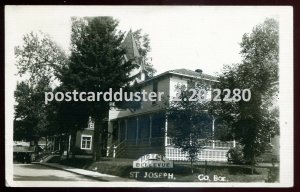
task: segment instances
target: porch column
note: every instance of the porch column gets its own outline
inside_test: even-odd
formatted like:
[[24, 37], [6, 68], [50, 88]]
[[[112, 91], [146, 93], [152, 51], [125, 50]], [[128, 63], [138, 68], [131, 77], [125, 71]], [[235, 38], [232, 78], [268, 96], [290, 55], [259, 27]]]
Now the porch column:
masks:
[[118, 143], [120, 143], [121, 137], [120, 123], [121, 123], [119, 119], [118, 122]]
[[127, 125], [128, 122], [126, 118], [125, 120], [125, 139], [126, 141], [128, 136], [127, 135], [128, 123]]
[[46, 135], [45, 140], [46, 140], [45, 143], [45, 149], [47, 152], [48, 142], [48, 137]]
[[138, 142], [139, 126], [139, 118], [138, 117], [136, 118], [137, 122], [136, 135], [136, 146]]
[[152, 133], [152, 115], [149, 115], [149, 145], [151, 145]]
[[236, 145], [235, 134], [233, 134], [233, 146], [235, 149]]
[[61, 134], [59, 137], [59, 142], [58, 149], [60, 152], [61, 148]]
[[[70, 149], [71, 141], [71, 134], [69, 135], [68, 146], [68, 153], [70, 153]], [[81, 145], [81, 144], [80, 143], [80, 145]]]
[[167, 133], [168, 129], [168, 116], [166, 113], [165, 127], [165, 146], [169, 145], [168, 144], [168, 137]]
[[56, 139], [54, 134], [53, 139], [53, 150], [52, 150], [54, 153], [55, 149], [55, 145]]
[[215, 140], [214, 135], [215, 127], [214, 129], [215, 120], [216, 120], [213, 116], [212, 130], [213, 144], [214, 145], [212, 146], [214, 150], [215, 146]]

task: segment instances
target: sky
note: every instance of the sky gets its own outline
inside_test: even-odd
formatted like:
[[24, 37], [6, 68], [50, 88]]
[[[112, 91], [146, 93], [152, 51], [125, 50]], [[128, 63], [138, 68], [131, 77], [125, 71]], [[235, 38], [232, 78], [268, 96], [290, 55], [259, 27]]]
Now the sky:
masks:
[[192, 70], [198, 69], [202, 69], [204, 73], [213, 75], [217, 72], [220, 72], [224, 64], [230, 64], [242, 61], [239, 53], [241, 40], [244, 33], [250, 33], [254, 26], [263, 22], [268, 17], [278, 18], [278, 9], [271, 7], [237, 7], [181, 6], [165, 6], [161, 7], [155, 6], [124, 6], [120, 7], [102, 6], [91, 6], [87, 7], [71, 6], [11, 6], [6, 8], [6, 28], [9, 32], [10, 42], [11, 47], [22, 44], [22, 36], [27, 33], [41, 31], [50, 35], [63, 49], [68, 50], [70, 43], [71, 16], [112, 16], [119, 20], [119, 30], [124, 31], [142, 29], [144, 33], [149, 33], [151, 50], [149, 54], [152, 59], [152, 63], [158, 74], [173, 69], [184, 68]]

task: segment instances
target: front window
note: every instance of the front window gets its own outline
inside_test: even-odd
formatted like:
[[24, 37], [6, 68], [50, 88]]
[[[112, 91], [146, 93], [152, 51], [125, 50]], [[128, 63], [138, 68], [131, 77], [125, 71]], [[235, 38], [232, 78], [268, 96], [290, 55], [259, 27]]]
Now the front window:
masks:
[[81, 149], [91, 149], [92, 141], [92, 136], [88, 135], [82, 135], [81, 138]]

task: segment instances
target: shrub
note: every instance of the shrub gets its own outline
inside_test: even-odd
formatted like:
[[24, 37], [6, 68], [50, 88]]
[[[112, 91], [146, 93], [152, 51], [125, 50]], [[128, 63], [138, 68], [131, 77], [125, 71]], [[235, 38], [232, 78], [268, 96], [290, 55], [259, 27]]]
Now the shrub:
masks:
[[75, 155], [87, 155], [90, 154], [86, 152], [88, 151], [83, 150], [76, 146], [75, 146], [73, 151]]
[[232, 162], [234, 164], [244, 164], [245, 160], [244, 162], [244, 157], [242, 149], [242, 147], [238, 146], [237, 147], [229, 149], [229, 150], [226, 155], [228, 159], [228, 162]]

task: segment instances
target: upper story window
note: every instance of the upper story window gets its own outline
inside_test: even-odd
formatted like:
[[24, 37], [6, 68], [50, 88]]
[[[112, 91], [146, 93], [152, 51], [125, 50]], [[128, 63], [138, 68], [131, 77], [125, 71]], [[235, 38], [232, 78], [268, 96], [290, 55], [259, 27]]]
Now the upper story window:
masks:
[[94, 129], [94, 122], [90, 122], [89, 124], [89, 128], [92, 129]]
[[[154, 82], [153, 83], [153, 90], [152, 91], [156, 93], [157, 96], [158, 92], [158, 82], [156, 81]], [[158, 104], [157, 103], [157, 97], [153, 98], [156, 100], [154, 101], [152, 101], [152, 105]]]
[[194, 89], [198, 91], [200, 91], [204, 94], [201, 90], [205, 90], [206, 97], [205, 95], [205, 97], [209, 100], [213, 99], [212, 98], [212, 86], [211, 82], [204, 80], [200, 80], [198, 81], [192, 81], [188, 83], [188, 89]]

